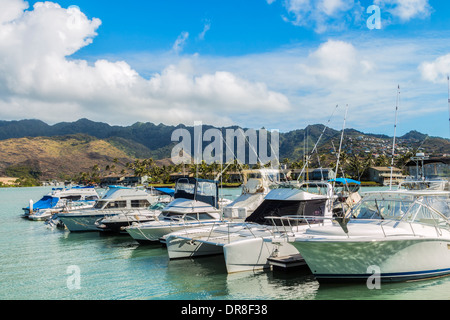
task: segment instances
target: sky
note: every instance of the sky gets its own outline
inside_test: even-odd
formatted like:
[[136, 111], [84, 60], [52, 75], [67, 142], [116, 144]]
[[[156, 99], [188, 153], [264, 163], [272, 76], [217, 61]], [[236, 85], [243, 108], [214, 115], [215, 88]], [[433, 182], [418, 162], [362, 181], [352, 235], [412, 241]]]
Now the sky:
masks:
[[197, 122], [219, 126], [237, 125], [247, 128], [275, 129], [285, 132], [316, 124], [324, 124], [336, 129], [351, 128], [366, 132], [400, 136], [412, 130], [435, 136], [450, 138], [450, 130], [447, 76], [450, 72], [450, 2], [439, 0], [216, 0], [151, 0], [109, 1], [65, 0], [46, 2], [15, 0], [0, 0], [0, 120], [40, 119], [50, 124], [84, 118], [116, 125], [128, 126], [138, 122], [193, 125]]

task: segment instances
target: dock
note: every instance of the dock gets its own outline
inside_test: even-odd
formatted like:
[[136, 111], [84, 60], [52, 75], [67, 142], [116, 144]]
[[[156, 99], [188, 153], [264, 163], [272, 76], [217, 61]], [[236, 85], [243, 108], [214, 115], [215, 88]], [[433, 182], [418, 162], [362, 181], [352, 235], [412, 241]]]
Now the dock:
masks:
[[291, 255], [279, 257], [271, 257], [267, 259], [268, 263], [273, 267], [283, 268], [286, 269], [290, 268], [295, 267], [305, 266], [306, 264], [305, 260], [303, 258], [300, 254], [293, 254], [295, 255]]

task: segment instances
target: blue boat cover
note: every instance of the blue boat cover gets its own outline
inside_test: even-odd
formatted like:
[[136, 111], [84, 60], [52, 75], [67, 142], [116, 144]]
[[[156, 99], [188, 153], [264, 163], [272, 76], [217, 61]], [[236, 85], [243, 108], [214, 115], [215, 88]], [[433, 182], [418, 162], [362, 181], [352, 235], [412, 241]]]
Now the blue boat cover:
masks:
[[175, 189], [167, 188], [161, 188], [158, 187], [154, 189], [157, 190], [171, 196], [173, 196], [175, 191], [173, 190]]
[[[55, 207], [59, 200], [59, 198], [50, 196], [46, 195], [48, 196], [45, 196], [37, 202], [33, 204], [33, 211], [36, 210], [43, 209], [47, 209]], [[26, 208], [29, 209], [29, 206]]]
[[342, 178], [335, 178], [337, 179], [333, 179], [329, 180], [329, 182], [333, 182], [335, 181], [336, 183], [345, 184], [356, 184], [360, 185], [362, 183], [360, 182], [352, 179]]

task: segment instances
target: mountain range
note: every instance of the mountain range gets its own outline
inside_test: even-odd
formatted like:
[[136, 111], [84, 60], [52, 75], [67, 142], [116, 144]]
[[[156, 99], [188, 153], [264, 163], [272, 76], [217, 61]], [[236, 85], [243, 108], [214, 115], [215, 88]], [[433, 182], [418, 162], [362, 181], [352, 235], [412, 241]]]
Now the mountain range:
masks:
[[[0, 175], [7, 175], [15, 171], [10, 169], [25, 166], [35, 167], [46, 178], [61, 178], [61, 175], [69, 175], [90, 169], [94, 165], [105, 166], [112, 163], [114, 159], [118, 169], [124, 169], [127, 163], [137, 159], [152, 158], [160, 161], [160, 164], [167, 164], [173, 147], [179, 142], [170, 141], [174, 130], [182, 128], [193, 134], [194, 128], [181, 124], [177, 126], [138, 122], [130, 126], [115, 126], [86, 119], [81, 119], [74, 122], [63, 122], [51, 125], [39, 120], [0, 121]], [[279, 160], [287, 158], [293, 161], [303, 158], [305, 153], [309, 153], [320, 138], [318, 153], [331, 154], [339, 147], [341, 132], [317, 123], [300, 129], [280, 134]], [[352, 129], [345, 129], [342, 151], [354, 154], [392, 154], [392, 136], [365, 133]], [[397, 138], [398, 153], [422, 151], [430, 155], [440, 156], [450, 153], [450, 140], [439, 137], [430, 137], [415, 130]], [[203, 133], [214, 126], [203, 125]], [[237, 129], [237, 127], [218, 128], [223, 132], [227, 129]], [[202, 147], [211, 143], [206, 141]]]

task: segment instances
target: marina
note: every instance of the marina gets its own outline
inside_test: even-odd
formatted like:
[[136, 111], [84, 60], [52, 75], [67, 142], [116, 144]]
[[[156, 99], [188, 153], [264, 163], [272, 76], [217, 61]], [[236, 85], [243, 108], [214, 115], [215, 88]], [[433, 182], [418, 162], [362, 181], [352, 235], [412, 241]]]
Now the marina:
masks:
[[[414, 0], [338, 0], [194, 1], [132, 1], [120, 6], [100, 1], [4, 0], [0, 2], [0, 300], [86, 300], [169, 301], [158, 306], [165, 317], [234, 315], [279, 317], [286, 310], [291, 317], [306, 313], [298, 301], [413, 300], [450, 300], [450, 63], [448, 1]], [[285, 303], [280, 310], [268, 310], [269, 300]], [[354, 311], [340, 304], [331, 312]], [[220, 309], [210, 302], [227, 301]], [[56, 312], [44, 306], [43, 312]], [[182, 308], [172, 301], [183, 302]]]
[[[159, 245], [141, 245], [126, 235], [107, 235], [100, 232], [73, 233], [66, 230], [50, 229], [42, 222], [25, 220], [20, 215], [21, 207], [31, 199], [37, 199], [52, 189], [48, 187], [37, 187], [33, 188], [0, 188], [0, 216], [2, 220], [0, 238], [2, 268], [0, 272], [2, 281], [0, 292], [0, 299], [75, 300], [339, 300], [363, 300], [367, 299], [388, 300], [435, 300], [450, 299], [450, 277], [439, 278], [416, 282], [406, 282], [382, 284], [380, 289], [370, 289], [364, 284], [351, 284], [343, 286], [321, 285], [308, 268], [300, 267], [294, 271], [286, 272], [276, 270], [227, 274], [223, 256], [195, 259], [169, 260], [166, 247]], [[70, 288], [71, 268], [79, 268], [80, 276], [79, 288]], [[241, 194], [241, 190], [238, 188], [225, 191], [234, 198]]]

